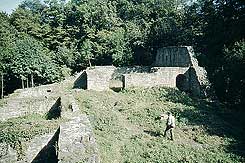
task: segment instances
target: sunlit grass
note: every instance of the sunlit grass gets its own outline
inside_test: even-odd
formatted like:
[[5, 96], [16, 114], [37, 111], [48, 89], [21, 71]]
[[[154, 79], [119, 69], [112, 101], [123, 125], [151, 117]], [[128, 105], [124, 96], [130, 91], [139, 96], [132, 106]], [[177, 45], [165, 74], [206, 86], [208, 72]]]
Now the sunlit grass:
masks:
[[[236, 139], [233, 134], [234, 130], [229, 128], [229, 124], [220, 117], [214, 113], [219, 111], [206, 101], [192, 99], [185, 94], [177, 90], [168, 88], [139, 89], [135, 89], [125, 90], [119, 93], [111, 92], [105, 92], [83, 91], [74, 94], [79, 102], [82, 112], [88, 114], [93, 127], [97, 142], [99, 146], [101, 159], [103, 163], [126, 162], [132, 163], [153, 162], [206, 162], [240, 162], [244, 161], [244, 157], [232, 152], [229, 148]], [[165, 125], [165, 121], [160, 121], [158, 117], [162, 113], [170, 111], [175, 115], [177, 127], [174, 131], [176, 141], [172, 141], [162, 136]]]

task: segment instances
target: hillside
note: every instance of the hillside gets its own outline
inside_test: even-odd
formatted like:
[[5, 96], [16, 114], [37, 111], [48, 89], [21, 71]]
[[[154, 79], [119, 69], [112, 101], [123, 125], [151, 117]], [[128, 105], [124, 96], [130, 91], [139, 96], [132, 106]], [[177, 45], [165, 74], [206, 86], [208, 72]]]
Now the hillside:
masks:
[[[138, 162], [206, 162], [244, 162], [244, 142], [242, 141], [244, 133], [238, 124], [238, 127], [227, 122], [235, 118], [229, 113], [225, 112], [223, 107], [214, 103], [192, 99], [175, 89], [159, 88], [151, 89], [136, 89], [126, 90], [119, 93], [111, 92], [99, 92], [83, 91], [75, 92], [74, 95], [78, 101], [83, 112], [88, 115], [93, 126], [96, 139], [99, 147], [101, 162]], [[177, 122], [177, 126], [174, 132], [175, 142], [163, 137], [163, 131], [165, 128], [165, 122], [158, 119], [159, 115], [170, 110], [176, 116]]]

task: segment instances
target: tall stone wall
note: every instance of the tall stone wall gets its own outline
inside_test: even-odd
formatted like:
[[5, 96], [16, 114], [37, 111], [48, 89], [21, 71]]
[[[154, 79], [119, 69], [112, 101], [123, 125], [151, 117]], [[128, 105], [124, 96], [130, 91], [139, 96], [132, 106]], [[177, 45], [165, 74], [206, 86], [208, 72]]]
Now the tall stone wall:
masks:
[[176, 87], [176, 78], [179, 74], [183, 74], [189, 69], [185, 67], [155, 67], [153, 68], [158, 71], [150, 73], [142, 73], [124, 74], [123, 77], [123, 84], [124, 88], [137, 87], [150, 87], [159, 86], [172, 87]]
[[157, 50], [157, 54], [155, 60], [153, 64], [153, 66], [158, 67], [187, 67], [191, 65], [191, 61], [188, 49], [187, 50], [187, 46], [183, 46], [181, 47], [167, 47], [161, 48]]
[[188, 89], [186, 87], [185, 90], [196, 96], [205, 96], [207, 95], [207, 91], [209, 91], [210, 85], [210, 84], [207, 78], [207, 73], [204, 68], [199, 66], [197, 60], [194, 56], [194, 51], [192, 47], [190, 46], [182, 46], [180, 47], [166, 47], [158, 49], [155, 61], [153, 65], [156, 66], [167, 67], [171, 66], [176, 67], [189, 67], [188, 71], [184, 74], [186, 77], [187, 83], [184, 85], [187, 85]]
[[208, 79], [206, 70], [202, 67], [198, 65], [198, 61], [197, 60], [194, 56], [194, 49], [190, 46], [188, 46], [187, 49], [190, 56], [191, 62], [192, 67], [195, 69], [197, 76], [197, 78], [201, 85], [204, 85], [209, 86], [210, 84], [209, 80]]

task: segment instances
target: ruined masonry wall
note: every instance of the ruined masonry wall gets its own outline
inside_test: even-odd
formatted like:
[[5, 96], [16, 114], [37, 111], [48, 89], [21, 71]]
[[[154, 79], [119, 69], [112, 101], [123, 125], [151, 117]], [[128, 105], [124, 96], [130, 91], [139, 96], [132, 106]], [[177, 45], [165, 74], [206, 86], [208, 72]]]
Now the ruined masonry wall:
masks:
[[202, 85], [210, 85], [210, 83], [207, 77], [207, 73], [205, 69], [204, 68], [199, 66], [198, 63], [197, 59], [194, 56], [194, 51], [192, 47], [189, 46], [187, 47], [188, 51], [189, 55], [190, 53], [190, 57], [192, 65], [196, 72], [197, 78], [201, 86]]
[[200, 67], [197, 60], [194, 56], [194, 52], [192, 47], [188, 46], [182, 46], [180, 47], [166, 47], [158, 49], [154, 64], [150, 67], [145, 66], [145, 67], [140, 66], [130, 67], [124, 67], [104, 66], [97, 66], [89, 68], [85, 71], [86, 74], [83, 80], [87, 82], [81, 82], [77, 88], [82, 88], [90, 90], [102, 91], [109, 90], [111, 86], [111, 88], [115, 90], [116, 88], [143, 87], [165, 86], [168, 87], [176, 87], [177, 78], [176, 77], [181, 74], [186, 77], [183, 82], [182, 80], [183, 84], [179, 83], [184, 87], [183, 89], [192, 94], [198, 96], [205, 93], [204, 89], [208, 87], [209, 83], [207, 79], [207, 74], [204, 68]]
[[2, 100], [4, 100], [4, 104], [0, 109], [0, 121], [3, 121], [8, 119], [34, 113], [37, 113], [42, 115], [46, 113], [53, 105], [56, 101], [58, 96], [59, 96], [59, 87], [55, 84], [50, 84], [52, 85], [38, 86], [40, 87], [31, 88], [20, 90], [16, 90], [14, 94], [10, 95], [11, 96]]
[[109, 90], [109, 84], [111, 77], [112, 79], [112, 74], [113, 74], [116, 68], [113, 66], [95, 66], [97, 67], [89, 68], [86, 70], [87, 76], [87, 89], [89, 90], [93, 90], [100, 91]]
[[157, 71], [152, 73], [138, 73], [128, 74], [124, 74], [123, 77], [124, 88], [135, 87], [148, 87], [161, 86], [172, 87], [176, 87], [176, 78], [179, 74], [183, 74], [189, 69], [185, 67], [155, 67], [153, 68], [158, 70]]
[[186, 45], [181, 47], [167, 47], [161, 48], [157, 50], [157, 53], [155, 61], [153, 65], [156, 67], [186, 67], [190, 66], [191, 63], [189, 53]]

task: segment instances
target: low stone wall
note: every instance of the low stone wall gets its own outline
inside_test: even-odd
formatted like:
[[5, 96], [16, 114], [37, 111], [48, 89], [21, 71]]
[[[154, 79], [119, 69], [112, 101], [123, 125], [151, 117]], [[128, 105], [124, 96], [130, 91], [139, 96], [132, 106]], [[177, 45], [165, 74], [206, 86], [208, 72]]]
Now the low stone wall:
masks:
[[123, 86], [124, 88], [137, 87], [150, 87], [159, 86], [172, 87], [176, 87], [176, 77], [180, 74], [184, 74], [188, 69], [189, 68], [173, 67], [154, 67], [154, 69], [158, 71], [151, 73], [142, 73], [124, 74], [123, 77]]
[[10, 145], [6, 143], [0, 143], [0, 163], [14, 163], [12, 162], [23, 163], [29, 162], [36, 163], [69, 163], [78, 162], [99, 163], [100, 161], [98, 148], [89, 119], [86, 114], [82, 114], [78, 105], [74, 97], [70, 94], [65, 94], [57, 100], [58, 105], [63, 105], [69, 108], [62, 108], [62, 113], [61, 117], [65, 119], [64, 120], [57, 129], [46, 134], [40, 135], [28, 141], [23, 143], [27, 149], [23, 151], [23, 156], [19, 161], [18, 158], [17, 151], [10, 147]]
[[123, 74], [140, 73], [149, 73], [154, 70], [150, 67], [145, 66], [145, 67], [140, 66], [128, 67], [124, 67], [104, 66], [96, 66], [94, 67], [88, 68], [84, 71], [78, 75], [77, 79], [75, 80], [73, 88], [79, 88], [91, 90], [102, 91], [106, 91], [111, 89], [109, 88], [119, 87], [123, 88], [122, 87], [122, 76]]
[[22, 116], [35, 113], [43, 115], [44, 114], [52, 107], [56, 100], [55, 98], [35, 98], [31, 99], [19, 98], [13, 98], [13, 99], [6, 101], [6, 105], [5, 103], [4, 106], [0, 108], [0, 121], [3, 121], [8, 119], [11, 118]]
[[58, 84], [49, 84], [51, 85], [46, 85], [37, 87], [24, 89], [20, 90], [17, 90], [7, 98], [3, 99], [4, 103], [5, 104], [1, 107], [0, 108], [0, 121], [3, 121], [8, 119], [11, 118], [22, 116], [35, 113], [43, 115], [48, 112], [50, 108], [54, 105], [61, 92], [60, 90], [62, 90]]
[[25, 155], [24, 160], [20, 161], [21, 162], [41, 163], [47, 163], [49, 162], [56, 163], [58, 162], [58, 158], [57, 153], [58, 155], [58, 150], [57, 146], [59, 138], [60, 130], [60, 128], [58, 128], [58, 129], [50, 133], [39, 136], [38, 136], [33, 139], [27, 144], [28, 146], [27, 150], [25, 153]]
[[0, 107], [0, 121], [4, 121], [8, 119], [35, 113], [42, 115], [46, 114], [53, 106], [56, 102], [58, 98], [63, 96], [65, 88], [71, 88], [74, 81], [75, 81], [75, 77], [71, 77], [59, 83], [44, 85], [31, 88], [19, 89], [14, 92], [14, 93], [3, 99], [2, 100], [2, 104]]

